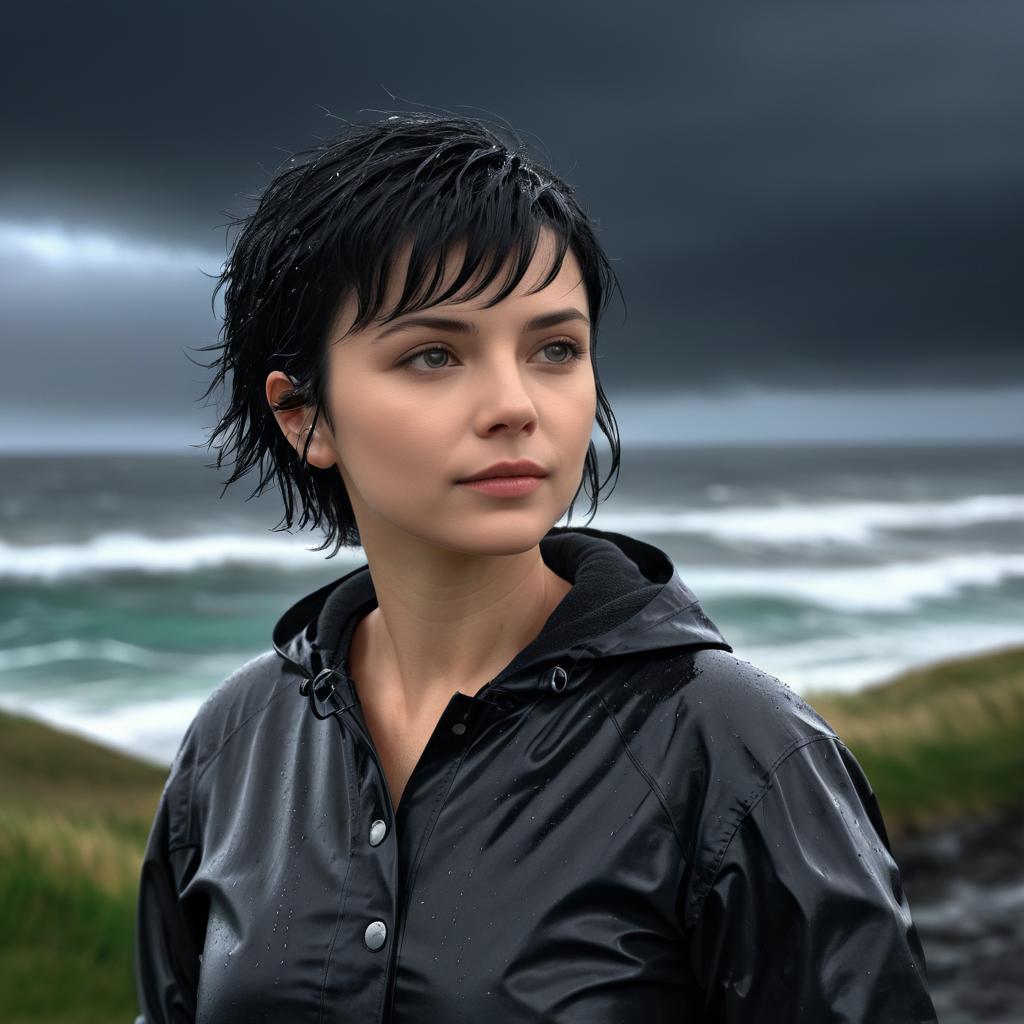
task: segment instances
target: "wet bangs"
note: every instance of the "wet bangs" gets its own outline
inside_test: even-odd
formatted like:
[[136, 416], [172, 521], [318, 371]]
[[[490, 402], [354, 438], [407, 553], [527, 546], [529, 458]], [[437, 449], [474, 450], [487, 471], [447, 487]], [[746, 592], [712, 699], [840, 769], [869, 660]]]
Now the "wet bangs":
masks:
[[[440, 150], [411, 171], [408, 191], [399, 198], [385, 188], [359, 208], [362, 212], [334, 242], [340, 265], [350, 269], [347, 276], [357, 307], [350, 334], [453, 299], [470, 300], [485, 292], [507, 267], [500, 288], [486, 304], [487, 309], [508, 297], [519, 285], [535, 257], [543, 229], [551, 230], [556, 245], [548, 271], [530, 293], [543, 290], [560, 272], [571, 245], [572, 225], [564, 210], [548, 196], [543, 180], [517, 160], [492, 148], [478, 154], [456, 153], [448, 163]], [[388, 284], [405, 246], [410, 247], [401, 294], [392, 309], [383, 309]], [[464, 245], [461, 266], [447, 288], [442, 288], [453, 253]], [[373, 190], [372, 178], [361, 187]]]

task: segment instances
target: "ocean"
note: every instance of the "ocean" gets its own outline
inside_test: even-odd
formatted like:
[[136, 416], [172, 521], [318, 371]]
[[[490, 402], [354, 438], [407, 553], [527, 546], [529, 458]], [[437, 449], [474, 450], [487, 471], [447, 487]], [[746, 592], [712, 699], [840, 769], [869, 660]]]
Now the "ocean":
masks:
[[[1019, 445], [750, 446], [623, 449], [618, 485], [589, 525], [634, 536], [663, 548], [738, 655], [780, 678], [796, 691], [859, 690], [913, 665], [1024, 642], [1024, 447]], [[296, 599], [366, 562], [361, 552], [314, 553], [322, 538], [312, 532], [274, 532], [283, 511], [276, 489], [246, 501], [258, 482], [253, 473], [220, 494], [227, 471], [211, 468], [212, 454], [201, 449], [194, 454], [5, 455], [0, 458], [0, 706], [50, 722], [166, 766], [204, 697], [241, 663], [271, 648], [270, 631], [278, 616]], [[569, 525], [583, 525], [589, 499], [582, 495]], [[607, 449], [599, 449], [601, 478], [608, 472]]]

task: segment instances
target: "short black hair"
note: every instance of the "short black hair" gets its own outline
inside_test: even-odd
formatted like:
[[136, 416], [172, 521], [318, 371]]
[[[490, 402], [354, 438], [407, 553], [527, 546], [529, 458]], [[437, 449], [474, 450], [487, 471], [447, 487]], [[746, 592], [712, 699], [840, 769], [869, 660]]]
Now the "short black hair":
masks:
[[[220, 342], [199, 350], [221, 352], [206, 368], [217, 370], [202, 400], [232, 372], [229, 403], [205, 442], [208, 449], [224, 434], [214, 466], [220, 470], [226, 453], [234, 456], [234, 469], [222, 491], [259, 463], [260, 480], [250, 499], [276, 479], [286, 510], [275, 531], [293, 526], [295, 489], [301, 506], [300, 529], [308, 523], [325, 530], [326, 540], [317, 549], [362, 546], [351, 503], [336, 466], [321, 469], [307, 464], [309, 434], [301, 458], [284, 436], [266, 398], [265, 379], [275, 369], [286, 373], [294, 385], [275, 407], [279, 410], [310, 406], [333, 427], [325, 398], [328, 332], [349, 295], [359, 298], [354, 330], [362, 329], [380, 314], [390, 268], [402, 243], [412, 238], [406, 285], [398, 305], [380, 323], [450, 298], [473, 277], [485, 257], [491, 261], [468, 299], [483, 291], [511, 256], [516, 256], [515, 273], [490, 305], [506, 297], [518, 284], [532, 260], [541, 228], [552, 228], [557, 241], [556, 261], [538, 291], [558, 275], [568, 248], [579, 261], [590, 307], [592, 362], [597, 394], [596, 422], [611, 444], [612, 462], [609, 476], [599, 485], [595, 444], [590, 441], [581, 488], [589, 479], [592, 521], [601, 488], [619, 468], [620, 446], [616, 421], [596, 373], [597, 326], [614, 287], [622, 291], [591, 223], [575, 199], [575, 190], [532, 157], [522, 139], [476, 117], [417, 111], [390, 115], [372, 123], [347, 122], [345, 132], [288, 158], [262, 192], [252, 213], [229, 221], [240, 230], [212, 294], [226, 286]], [[467, 246], [461, 273], [443, 295], [434, 296], [442, 280], [438, 265], [449, 247], [463, 239]]]

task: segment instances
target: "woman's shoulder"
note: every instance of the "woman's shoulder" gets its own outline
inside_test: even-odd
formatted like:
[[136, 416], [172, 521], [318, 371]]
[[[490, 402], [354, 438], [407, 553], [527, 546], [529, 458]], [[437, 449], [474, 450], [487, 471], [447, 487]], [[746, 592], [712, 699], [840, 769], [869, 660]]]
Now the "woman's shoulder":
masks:
[[186, 729], [171, 767], [170, 777], [198, 774], [212, 761], [234, 735], [255, 723], [287, 693], [294, 692], [294, 684], [281, 670], [281, 659], [275, 650], [268, 650], [248, 660], [222, 679], [202, 701]]
[[161, 806], [166, 808], [170, 845], [192, 845], [196, 833], [195, 820], [200, 783], [209, 768], [236, 737], [244, 737], [246, 729], [257, 727], [263, 715], [280, 705], [280, 696], [293, 689], [291, 682], [280, 669], [280, 657], [271, 649], [251, 658], [220, 681], [201, 703], [185, 729], [168, 772], [161, 797]]
[[728, 771], [734, 777], [760, 777], [798, 744], [823, 737], [837, 738], [834, 728], [803, 697], [775, 675], [728, 650], [717, 648], [667, 650], [609, 678], [601, 696], [619, 720], [625, 736], [634, 736], [638, 745], [647, 745], [671, 781], [698, 768]]
[[685, 678], [678, 695], [695, 730], [710, 742], [725, 741], [725, 749], [738, 746], [758, 760], [759, 764], [770, 763], [803, 741], [836, 734], [829, 722], [783, 679], [730, 651], [718, 649], [697, 649], [678, 665]]
[[601, 693], [635, 761], [645, 770], [686, 851], [693, 854], [692, 843], [711, 828], [716, 835], [727, 834], [770, 783], [780, 765], [795, 751], [809, 744], [840, 742], [835, 730], [812, 706], [779, 677], [729, 651], [717, 647], [664, 652], [662, 656], [647, 660], [618, 685], [611, 685]]

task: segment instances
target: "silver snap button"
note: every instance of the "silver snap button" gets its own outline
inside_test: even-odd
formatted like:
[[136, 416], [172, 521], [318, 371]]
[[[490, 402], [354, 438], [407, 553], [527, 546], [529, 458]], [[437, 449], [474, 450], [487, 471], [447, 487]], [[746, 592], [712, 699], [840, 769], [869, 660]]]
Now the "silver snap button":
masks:
[[386, 926], [384, 922], [378, 920], [371, 923], [366, 929], [364, 935], [364, 943], [370, 950], [375, 951], [380, 949], [385, 943], [387, 932]]
[[454, 734], [461, 735], [466, 732], [466, 725], [463, 723], [457, 723], [452, 726], [452, 731]]
[[369, 838], [370, 846], [376, 846], [380, 844], [386, 836], [387, 828], [386, 823], [380, 819], [376, 819], [371, 824]]

